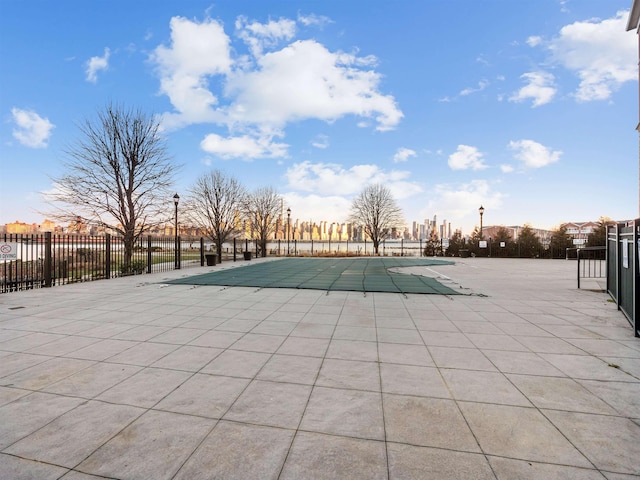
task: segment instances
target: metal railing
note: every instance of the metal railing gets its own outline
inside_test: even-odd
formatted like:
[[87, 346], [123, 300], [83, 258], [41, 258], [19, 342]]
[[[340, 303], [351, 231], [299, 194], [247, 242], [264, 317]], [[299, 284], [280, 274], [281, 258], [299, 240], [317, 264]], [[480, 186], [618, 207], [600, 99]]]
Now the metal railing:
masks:
[[[69, 234], [53, 234], [48, 232], [43, 234], [6, 234], [0, 236], [0, 293], [140, 274], [160, 272], [205, 265], [205, 255], [209, 256], [215, 249], [211, 241], [203, 238], [181, 237], [141, 237], [134, 244], [130, 262], [125, 262], [125, 246], [122, 237], [107, 235], [98, 236]], [[370, 241], [305, 240], [292, 239], [288, 242], [283, 240], [268, 241], [265, 256], [373, 256], [373, 248]], [[607, 261], [603, 248], [581, 249], [578, 261], [578, 289], [582, 278], [607, 278]], [[425, 241], [386, 240], [380, 244], [379, 255], [419, 257], [434, 254], [429, 252]], [[246, 239], [234, 239], [223, 244], [220, 256], [224, 260], [237, 260], [243, 258], [260, 257], [263, 253], [259, 248], [259, 241]], [[478, 252], [487, 256], [519, 256], [517, 251], [497, 248]], [[446, 248], [441, 247], [435, 254], [439, 255], [446, 254]], [[209, 258], [206, 265], [216, 264]], [[539, 258], [555, 257], [539, 254]]]
[[[581, 289], [581, 280], [588, 279], [607, 279], [607, 251], [606, 246], [598, 246], [596, 247], [587, 247], [576, 249], [577, 267], [577, 288]], [[569, 258], [568, 253], [566, 258]]]
[[0, 236], [0, 293], [61, 285], [137, 274], [152, 273], [203, 265], [204, 261], [204, 239], [178, 238], [177, 244], [175, 237], [141, 237], [134, 244], [130, 262], [126, 262], [124, 241], [120, 237], [109, 235], [94, 236], [88, 235], [66, 235], [47, 232], [43, 234], [24, 235], [20, 234], [7, 234]]

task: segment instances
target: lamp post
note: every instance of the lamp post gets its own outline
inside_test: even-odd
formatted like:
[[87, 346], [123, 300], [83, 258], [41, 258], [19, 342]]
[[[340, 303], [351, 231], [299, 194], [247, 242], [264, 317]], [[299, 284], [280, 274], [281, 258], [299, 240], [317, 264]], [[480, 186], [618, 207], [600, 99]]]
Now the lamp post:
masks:
[[291, 209], [289, 208], [287, 208], [287, 255], [291, 254], [290, 253], [289, 235], [290, 229], [290, 221]]
[[176, 193], [173, 197], [175, 208], [175, 227], [174, 250], [174, 256], [175, 266], [174, 264], [175, 269], [180, 269], [179, 253], [178, 236], [178, 207], [180, 196]]
[[483, 237], [483, 214], [485, 210], [483, 206], [481, 205], [478, 211], [479, 211], [480, 217], [480, 239], [484, 238]]

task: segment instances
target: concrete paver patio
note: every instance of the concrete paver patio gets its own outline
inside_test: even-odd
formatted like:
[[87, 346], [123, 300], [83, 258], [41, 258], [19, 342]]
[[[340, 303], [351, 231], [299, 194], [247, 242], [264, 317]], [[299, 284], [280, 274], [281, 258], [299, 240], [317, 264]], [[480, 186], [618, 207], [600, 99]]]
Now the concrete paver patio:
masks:
[[640, 339], [634, 338], [630, 325], [604, 293], [576, 289], [575, 262], [565, 261], [488, 259], [459, 259], [456, 264], [409, 268], [408, 272], [428, 276], [467, 294], [455, 296], [210, 286], [166, 285], [167, 280], [248, 264], [238, 263], [0, 295], [0, 479], [211, 479], [215, 478], [484, 479], [628, 479], [640, 477]]

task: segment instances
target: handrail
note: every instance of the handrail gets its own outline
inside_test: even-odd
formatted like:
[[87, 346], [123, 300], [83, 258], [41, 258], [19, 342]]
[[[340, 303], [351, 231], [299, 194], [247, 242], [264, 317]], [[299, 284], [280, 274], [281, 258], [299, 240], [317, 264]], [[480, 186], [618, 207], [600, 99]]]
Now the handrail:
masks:
[[[581, 278], [606, 278], [607, 274], [607, 246], [596, 246], [594, 247], [585, 247], [577, 249], [577, 288], [580, 289], [581, 283]], [[602, 252], [605, 254], [599, 254], [596, 252]]]

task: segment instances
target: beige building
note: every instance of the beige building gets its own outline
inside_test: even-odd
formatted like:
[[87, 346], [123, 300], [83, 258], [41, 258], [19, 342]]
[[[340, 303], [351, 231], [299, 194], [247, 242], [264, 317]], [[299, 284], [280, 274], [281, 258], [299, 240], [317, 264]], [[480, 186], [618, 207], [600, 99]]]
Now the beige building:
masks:
[[20, 234], [37, 233], [40, 227], [36, 224], [29, 224], [17, 221], [11, 223], [7, 223], [5, 227], [7, 234]]
[[578, 246], [585, 245], [587, 242], [588, 237], [594, 230], [598, 228], [598, 223], [594, 222], [571, 222], [563, 224], [567, 229], [567, 234], [571, 236], [574, 245]]

